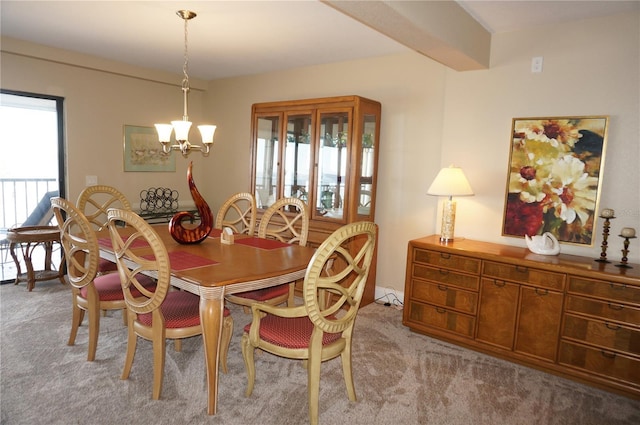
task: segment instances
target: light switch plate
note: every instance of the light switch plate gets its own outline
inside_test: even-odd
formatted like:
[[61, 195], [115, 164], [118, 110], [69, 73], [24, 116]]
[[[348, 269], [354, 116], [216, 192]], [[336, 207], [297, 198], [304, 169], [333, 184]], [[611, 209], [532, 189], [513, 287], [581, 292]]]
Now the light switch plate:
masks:
[[85, 184], [88, 188], [88, 186], [93, 186], [98, 184], [98, 177], [94, 175], [88, 175], [86, 176], [85, 177]]

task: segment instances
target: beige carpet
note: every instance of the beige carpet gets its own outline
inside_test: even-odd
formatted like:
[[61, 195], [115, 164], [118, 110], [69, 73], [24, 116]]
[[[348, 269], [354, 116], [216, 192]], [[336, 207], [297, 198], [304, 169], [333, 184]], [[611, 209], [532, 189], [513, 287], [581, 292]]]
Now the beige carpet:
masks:
[[[75, 347], [66, 346], [70, 324], [70, 291], [57, 282], [37, 283], [33, 293], [28, 293], [24, 286], [0, 285], [1, 333], [0, 370], [1, 424], [307, 424], [306, 375], [300, 363], [275, 357], [264, 353], [258, 356], [256, 387], [251, 398], [245, 398], [245, 373], [239, 346], [241, 328], [249, 320], [240, 309], [233, 308], [235, 326], [229, 360], [230, 372], [221, 375], [218, 414], [213, 417], [206, 415], [205, 379], [201, 338], [185, 341], [182, 353], [176, 353], [169, 345], [162, 400], [151, 401], [152, 363], [151, 343], [140, 341], [130, 380], [119, 380], [124, 360], [126, 337], [120, 314], [111, 313], [102, 319], [96, 362], [86, 362], [87, 328], [81, 327]], [[532, 424], [640, 424], [640, 402], [457, 347], [408, 331], [401, 323], [401, 311], [378, 305], [362, 308], [358, 318], [353, 350], [354, 378], [359, 401], [354, 403], [347, 400], [339, 359], [323, 363], [320, 399], [320, 424], [326, 424]]]

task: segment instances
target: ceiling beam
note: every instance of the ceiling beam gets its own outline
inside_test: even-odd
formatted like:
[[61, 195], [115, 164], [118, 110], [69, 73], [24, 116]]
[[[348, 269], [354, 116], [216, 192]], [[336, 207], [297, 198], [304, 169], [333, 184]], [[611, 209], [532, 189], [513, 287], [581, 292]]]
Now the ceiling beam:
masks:
[[474, 19], [454, 0], [428, 1], [384, 1], [378, 0], [362, 1], [320, 0], [324, 3], [379, 32], [416, 51], [457, 71], [488, 69], [490, 61], [491, 34]]

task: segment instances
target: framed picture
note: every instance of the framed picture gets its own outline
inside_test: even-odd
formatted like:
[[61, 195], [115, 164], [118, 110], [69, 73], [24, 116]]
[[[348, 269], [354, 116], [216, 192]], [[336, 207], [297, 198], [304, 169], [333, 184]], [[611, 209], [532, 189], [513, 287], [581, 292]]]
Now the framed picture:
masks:
[[124, 141], [123, 146], [124, 172], [175, 172], [176, 167], [174, 155], [165, 155], [162, 151], [155, 128], [128, 125], [124, 125]]
[[510, 153], [502, 236], [521, 237], [539, 235], [550, 231], [560, 242], [592, 246], [594, 241], [592, 236], [599, 198], [606, 146], [608, 117], [604, 116], [588, 117], [528, 118], [514, 118], [512, 124]]

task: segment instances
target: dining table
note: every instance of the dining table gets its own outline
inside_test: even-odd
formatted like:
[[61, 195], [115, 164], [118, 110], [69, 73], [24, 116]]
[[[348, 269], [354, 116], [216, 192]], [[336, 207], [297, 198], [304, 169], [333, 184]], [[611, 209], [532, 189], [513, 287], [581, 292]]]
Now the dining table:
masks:
[[[222, 329], [225, 295], [264, 288], [292, 282], [304, 277], [308, 265], [315, 252], [314, 248], [246, 235], [235, 234], [231, 244], [221, 242], [221, 230], [215, 228], [202, 242], [194, 244], [180, 244], [173, 239], [166, 224], [152, 226], [164, 244], [168, 252], [171, 265], [171, 285], [200, 296], [199, 304], [206, 369], [208, 398], [207, 412], [210, 416], [217, 412], [219, 351]], [[115, 262], [115, 258], [108, 229], [104, 229], [97, 232], [101, 257]], [[145, 255], [145, 250], [152, 251], [149, 246], [143, 243], [133, 247], [138, 255]], [[117, 230], [125, 237], [136, 231], [130, 227], [122, 227]]]

